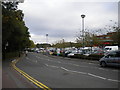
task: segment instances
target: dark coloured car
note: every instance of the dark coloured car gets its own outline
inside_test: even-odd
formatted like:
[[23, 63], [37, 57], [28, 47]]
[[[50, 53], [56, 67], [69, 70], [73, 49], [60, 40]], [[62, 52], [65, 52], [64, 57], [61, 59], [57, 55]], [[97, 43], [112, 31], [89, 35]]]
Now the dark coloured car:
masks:
[[102, 67], [109, 66], [115, 66], [120, 67], [120, 51], [113, 51], [103, 57], [99, 60], [100, 64]]
[[99, 50], [94, 52], [93, 53], [93, 54], [100, 55], [104, 55], [105, 51], [103, 50]]

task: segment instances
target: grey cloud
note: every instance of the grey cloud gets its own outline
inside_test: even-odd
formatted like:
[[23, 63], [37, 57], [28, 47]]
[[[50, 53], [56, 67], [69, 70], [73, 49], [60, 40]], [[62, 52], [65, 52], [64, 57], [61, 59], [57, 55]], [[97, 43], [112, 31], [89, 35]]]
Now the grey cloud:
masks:
[[51, 37], [52, 39], [61, 38], [66, 38], [68, 41], [68, 38], [74, 38], [75, 34], [79, 31], [79, 28], [81, 31], [81, 14], [86, 14], [85, 21], [85, 28], [88, 27], [89, 27], [90, 30], [98, 29], [102, 27], [102, 29], [105, 25], [109, 24], [109, 20], [113, 20], [116, 21], [117, 19], [117, 12], [116, 7], [117, 9], [117, 3], [101, 3], [101, 4], [97, 2], [96, 3], [90, 2], [92, 3], [87, 3], [79, 2], [79, 0], [75, 0], [75, 1], [72, 0], [68, 2], [67, 0], [58, 0], [58, 2], [54, 0], [50, 1], [46, 0], [45, 1], [41, 0], [32, 1], [26, 0], [26, 3], [20, 6], [22, 7], [19, 8], [23, 9], [25, 16], [25, 20], [26, 24], [29, 28], [29, 30], [31, 34], [45, 36], [43, 35], [49, 34], [49, 38]]

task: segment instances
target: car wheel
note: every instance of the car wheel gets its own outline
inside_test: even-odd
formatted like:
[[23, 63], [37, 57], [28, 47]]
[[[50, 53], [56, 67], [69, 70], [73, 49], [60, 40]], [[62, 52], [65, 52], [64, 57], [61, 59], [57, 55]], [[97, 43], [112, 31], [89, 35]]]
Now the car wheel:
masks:
[[106, 63], [105, 62], [101, 62], [100, 66], [101, 64], [101, 67], [106, 67]]

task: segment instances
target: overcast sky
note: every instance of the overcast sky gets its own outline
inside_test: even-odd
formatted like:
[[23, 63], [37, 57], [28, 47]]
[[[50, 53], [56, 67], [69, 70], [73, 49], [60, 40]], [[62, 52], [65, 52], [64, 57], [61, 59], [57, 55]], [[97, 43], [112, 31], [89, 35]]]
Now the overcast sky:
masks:
[[[25, 0], [24, 3], [19, 4], [19, 9], [23, 10], [24, 16], [24, 18], [26, 25], [29, 29], [30, 35], [31, 35], [31, 39], [36, 43], [46, 43], [46, 34], [48, 34], [48, 42], [52, 44], [59, 40], [64, 39], [66, 40], [64, 41], [70, 41], [74, 42], [77, 34], [81, 31], [82, 22], [81, 15], [81, 14], [85, 14], [86, 16], [84, 20], [85, 20], [85, 27], [87, 30], [88, 28], [90, 32], [95, 32], [93, 31], [101, 28], [101, 29], [105, 27], [105, 25], [113, 25], [115, 21], [116, 23], [118, 20], [118, 0], [105, 0], [109, 2], [98, 2], [98, 0], [92, 0], [92, 2], [88, 2], [84, 0], [84, 2], [83, 2], [80, 0]], [[112, 22], [110, 21], [111, 19], [112, 21]], [[114, 1], [116, 2], [113, 2]]]

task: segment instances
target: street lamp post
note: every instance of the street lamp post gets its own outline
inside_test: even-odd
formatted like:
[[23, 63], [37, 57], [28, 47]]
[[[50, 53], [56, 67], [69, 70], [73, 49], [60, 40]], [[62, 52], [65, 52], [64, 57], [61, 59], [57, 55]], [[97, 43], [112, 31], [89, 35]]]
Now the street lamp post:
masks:
[[48, 51], [48, 34], [46, 34], [46, 54], [50, 53]]
[[84, 44], [84, 21], [85, 15], [83, 14], [81, 15], [82, 19], [82, 31], [83, 43], [83, 49], [85, 45]]
[[6, 50], [8, 45], [8, 41], [5, 45], [5, 49], [3, 59], [6, 59]]
[[92, 54], [92, 52], [93, 40], [90, 40], [91, 52]]
[[48, 45], [48, 34], [46, 34], [46, 42]]

